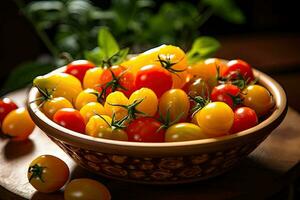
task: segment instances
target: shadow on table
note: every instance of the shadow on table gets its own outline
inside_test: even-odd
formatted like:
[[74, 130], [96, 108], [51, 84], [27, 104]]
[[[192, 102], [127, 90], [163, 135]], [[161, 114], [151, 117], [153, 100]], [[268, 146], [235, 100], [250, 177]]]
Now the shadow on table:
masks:
[[141, 199], [145, 200], [149, 199], [153, 200], [172, 199], [184, 200], [203, 199], [211, 200], [218, 199], [255, 199], [263, 197], [267, 197], [275, 193], [280, 187], [280, 173], [263, 168], [258, 162], [248, 157], [241, 161], [239, 165], [230, 171], [220, 176], [210, 179], [188, 184], [164, 185], [151, 185], [131, 183], [107, 179], [96, 175], [78, 166], [71, 172], [71, 179], [80, 178], [89, 178], [97, 180], [108, 187], [112, 195], [112, 199], [132, 199], [130, 200]]
[[29, 140], [14, 142], [15, 141], [10, 141], [7, 143], [6, 144], [4, 148], [4, 155], [7, 160], [13, 160], [31, 153], [34, 149], [34, 144], [31, 139], [27, 139]]

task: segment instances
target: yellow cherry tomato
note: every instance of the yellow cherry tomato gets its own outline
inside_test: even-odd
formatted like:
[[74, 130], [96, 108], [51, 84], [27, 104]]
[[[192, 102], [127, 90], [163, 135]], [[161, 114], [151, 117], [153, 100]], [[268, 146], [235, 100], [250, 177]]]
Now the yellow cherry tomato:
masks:
[[196, 140], [208, 138], [208, 136], [204, 134], [203, 130], [198, 126], [194, 124], [190, 123], [180, 123], [173, 125], [168, 128], [165, 134], [165, 141], [168, 142], [176, 142], [183, 141]]
[[53, 91], [52, 92], [53, 97], [64, 97], [70, 101], [72, 103], [74, 103], [78, 94], [82, 91], [81, 82], [75, 77], [66, 73], [58, 73], [54, 74], [48, 74], [43, 76], [39, 76], [34, 79], [33, 84], [43, 90]]
[[91, 117], [86, 125], [86, 129], [85, 130], [86, 134], [91, 136], [96, 137], [98, 133], [99, 133], [102, 128], [109, 128], [112, 121], [111, 117], [110, 117], [106, 115], [101, 115], [101, 117], [97, 115], [95, 115]]
[[104, 114], [106, 113], [104, 108], [100, 103], [96, 102], [92, 102], [88, 103], [80, 109], [80, 113], [84, 119], [85, 123], [87, 123], [91, 117], [97, 114], [102, 115], [100, 114]]
[[129, 101], [127, 97], [121, 92], [117, 91], [111, 93], [107, 96], [106, 101], [104, 105], [105, 111], [108, 116], [113, 116], [114, 113], [115, 115], [115, 119], [118, 120], [122, 119], [123, 118], [128, 114], [127, 109], [124, 108], [119, 106], [113, 105], [115, 104], [124, 105], [128, 105]]
[[42, 105], [41, 109], [43, 112], [48, 118], [52, 119], [55, 113], [59, 110], [63, 108], [73, 108], [73, 106], [66, 98], [62, 97], [54, 97], [56, 98], [51, 98], [44, 101]]
[[34, 131], [35, 125], [30, 116], [26, 108], [18, 108], [18, 109], [11, 111], [4, 119], [2, 123], [2, 131], [5, 135], [6, 134], [13, 138], [11, 139], [14, 141], [19, 141], [27, 139], [29, 135]]
[[190, 106], [190, 102], [188, 97], [186, 93], [183, 90], [179, 89], [171, 89], [164, 93], [161, 97], [159, 101], [159, 111], [162, 116], [163, 116], [165, 120], [169, 114], [169, 116], [171, 121], [177, 120], [179, 116], [180, 117], [179, 121], [182, 121], [186, 119], [188, 115]]
[[195, 114], [198, 124], [205, 134], [211, 137], [214, 137], [226, 135], [230, 129], [233, 123], [234, 119], [234, 114], [232, 110], [226, 103], [222, 102], [213, 102], [208, 104]]
[[153, 116], [156, 114], [158, 105], [158, 100], [156, 95], [151, 89], [147, 88], [142, 88], [138, 90], [137, 90], [131, 94], [130, 98], [129, 99], [129, 104], [135, 103], [133, 102], [142, 100], [142, 102], [136, 106], [136, 108], [137, 110], [142, 112], [149, 116]]
[[242, 93], [243, 95], [243, 104], [251, 108], [255, 111], [258, 116], [261, 116], [265, 114], [273, 108], [274, 104], [274, 102], [272, 96], [268, 90], [262, 86], [258, 85], [251, 85], [244, 89]]
[[220, 73], [221, 76], [223, 73], [227, 68], [227, 66], [225, 62], [220, 59], [216, 58], [210, 58], [203, 61], [200, 61], [188, 67], [188, 73], [189, 73], [193, 76], [199, 77], [204, 79], [210, 86], [215, 86], [217, 82], [216, 78], [217, 74], [217, 67], [219, 67]]
[[54, 156], [50, 155], [42, 155], [33, 160], [30, 164], [27, 175], [29, 182], [34, 188], [40, 192], [45, 193], [49, 193], [54, 192], [60, 189], [67, 181], [69, 177], [69, 169], [65, 162], [58, 158]]
[[97, 96], [98, 92], [96, 90], [88, 88], [89, 89], [86, 89], [80, 92], [76, 99], [75, 103], [75, 107], [78, 111], [79, 110], [85, 105], [90, 102], [97, 102]]
[[127, 133], [123, 130], [118, 128], [106, 127], [101, 127], [98, 134], [95, 136], [97, 137], [106, 139], [122, 141], [128, 141], [128, 137]]
[[135, 74], [144, 66], [152, 64], [157, 65], [161, 65], [160, 60], [159, 62], [159, 57], [163, 60], [171, 62], [169, 63], [174, 63], [174, 65], [172, 65], [172, 69], [181, 71], [183, 72], [176, 72], [172, 73], [173, 84], [172, 88], [182, 88], [184, 85], [188, 80], [189, 75], [187, 72], [188, 65], [187, 62], [187, 58], [184, 51], [178, 47], [170, 45], [161, 45], [161, 46], [151, 49], [134, 57], [127, 61], [126, 61], [120, 65], [127, 67], [129, 72]]
[[107, 187], [100, 183], [94, 180], [90, 179], [84, 179], [86, 178], [82, 179], [75, 179], [70, 182], [66, 187], [64, 193], [64, 199], [67, 200], [109, 200], [111, 199], [111, 195]]
[[101, 67], [97, 67], [87, 70], [83, 80], [83, 86], [85, 89], [90, 88], [95, 89], [99, 89], [100, 85], [99, 87], [99, 82], [101, 74], [102, 74], [103, 70]]

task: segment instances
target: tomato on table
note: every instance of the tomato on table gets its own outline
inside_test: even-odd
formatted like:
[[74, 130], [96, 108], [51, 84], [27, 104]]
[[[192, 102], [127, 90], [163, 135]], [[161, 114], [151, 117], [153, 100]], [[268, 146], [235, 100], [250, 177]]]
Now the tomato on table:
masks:
[[72, 108], [64, 108], [59, 110], [54, 114], [53, 119], [53, 121], [62, 126], [68, 129], [81, 133], [85, 133], [85, 123], [84, 119], [78, 110], [76, 110]]
[[94, 64], [89, 61], [85, 60], [77, 60], [68, 64], [66, 68], [65, 73], [67, 73], [74, 76], [78, 79], [79, 79], [81, 83], [82, 83], [87, 70], [88, 70], [95, 67], [95, 64]]
[[144, 117], [133, 120], [128, 126], [127, 125], [126, 131], [128, 135], [128, 139], [129, 141], [138, 142], [164, 142], [165, 136], [165, 129], [160, 127], [163, 125], [163, 124], [156, 120], [152, 118], [148, 117]]
[[29, 182], [34, 188], [40, 192], [45, 193], [49, 193], [54, 192], [60, 189], [67, 181], [69, 177], [69, 169], [65, 162], [58, 158], [54, 156], [50, 155], [43, 155], [38, 157], [31, 162], [29, 166], [27, 175]]
[[135, 83], [136, 89], [147, 88], [148, 88], [154, 91], [159, 99], [161, 95], [168, 90], [172, 88], [172, 86], [173, 82], [171, 73], [169, 72], [165, 69], [158, 65], [146, 65], [139, 70], [136, 75]]
[[243, 95], [243, 104], [248, 107], [252, 108], [256, 113], [259, 116], [265, 115], [267, 113], [274, 107], [274, 101], [272, 96], [268, 90], [262, 86], [258, 85], [250, 85], [244, 89], [242, 93]]
[[248, 107], [239, 107], [241, 108], [237, 108], [234, 112], [234, 121], [230, 131], [230, 133], [234, 133], [242, 131], [250, 128], [258, 124], [258, 118], [254, 110]]
[[13, 141], [19, 141], [26, 140], [33, 131], [35, 127], [35, 125], [30, 116], [26, 108], [19, 108], [17, 109], [12, 111], [8, 113], [8, 114], [4, 119], [2, 125], [2, 132], [7, 135], [10, 136]]
[[111, 195], [109, 191], [106, 186], [97, 181], [90, 179], [83, 178], [81, 179], [75, 179], [70, 182], [66, 187], [64, 193], [64, 199], [67, 200], [109, 200], [111, 199]]
[[195, 114], [196, 119], [198, 124], [202, 129], [207, 136], [213, 137], [222, 136], [228, 134], [228, 133], [232, 126], [234, 119], [234, 114], [232, 110], [226, 103], [222, 102], [211, 102], [213, 103], [209, 103], [199, 111]]
[[240, 88], [234, 85], [230, 84], [220, 84], [222, 85], [215, 86], [212, 91], [210, 97], [211, 100], [214, 101], [220, 101], [225, 103], [231, 107], [232, 108], [234, 108], [242, 103], [242, 99], [240, 95]]
[[18, 108], [18, 107], [11, 99], [6, 97], [7, 98], [0, 99], [0, 125], [8, 113]]

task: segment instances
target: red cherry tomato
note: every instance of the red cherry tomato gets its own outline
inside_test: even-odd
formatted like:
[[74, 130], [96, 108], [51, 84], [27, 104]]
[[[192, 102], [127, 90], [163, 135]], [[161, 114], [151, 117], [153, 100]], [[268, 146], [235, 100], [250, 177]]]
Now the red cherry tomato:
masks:
[[95, 64], [92, 63], [86, 60], [77, 60], [68, 64], [66, 69], [65, 73], [67, 73], [74, 76], [81, 81], [82, 84], [86, 71], [88, 70], [95, 67]]
[[239, 107], [241, 108], [237, 108], [234, 112], [234, 122], [231, 128], [230, 133], [234, 133], [242, 131], [250, 128], [258, 124], [258, 118], [254, 110], [248, 107]]
[[126, 131], [128, 135], [128, 141], [141, 142], [164, 142], [165, 133], [165, 129], [163, 129], [163, 128], [159, 130], [162, 124], [158, 121], [152, 118], [148, 117], [142, 117], [144, 118], [139, 118], [133, 121], [127, 126]]
[[237, 78], [238, 73], [243, 76], [244, 80], [248, 83], [254, 80], [254, 75], [252, 69], [250, 65], [244, 61], [240, 60], [232, 60], [227, 63], [227, 67], [228, 67], [224, 72], [222, 76], [227, 77], [233, 78]]
[[18, 108], [18, 106], [9, 98], [2, 98], [4, 99], [0, 99], [0, 125], [8, 113]]
[[112, 66], [111, 68], [107, 69], [105, 69], [101, 75], [100, 80], [100, 85], [101, 89], [99, 90], [101, 93], [101, 90], [105, 89], [105, 96], [106, 96], [112, 92], [116, 91], [120, 91], [123, 92], [128, 98], [135, 89], [134, 84], [134, 75], [131, 73], [126, 71], [126, 68], [125, 68], [121, 66]]
[[84, 133], [85, 133], [85, 124], [84, 119], [81, 115], [79, 111], [72, 108], [64, 108], [59, 110], [54, 114], [53, 118], [54, 122], [66, 128], [77, 132]]
[[137, 89], [143, 88], [144, 87], [149, 88], [155, 92], [158, 98], [165, 92], [170, 89], [172, 88], [172, 86], [173, 82], [171, 73], [169, 72], [165, 69], [160, 66], [156, 65], [149, 65], [142, 67], [137, 73], [135, 82], [136, 88]]
[[213, 89], [210, 97], [213, 102], [218, 101], [224, 102], [230, 106], [232, 108], [242, 103], [242, 101], [240, 95], [240, 90], [237, 86], [230, 84], [224, 84], [214, 87]]

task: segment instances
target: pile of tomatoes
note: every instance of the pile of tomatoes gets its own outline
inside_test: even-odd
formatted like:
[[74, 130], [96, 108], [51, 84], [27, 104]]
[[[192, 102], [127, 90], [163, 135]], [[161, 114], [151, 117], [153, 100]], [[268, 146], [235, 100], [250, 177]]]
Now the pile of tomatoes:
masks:
[[26, 108], [22, 107], [19, 108], [11, 99], [6, 97], [7, 98], [0, 99], [0, 121], [1, 129], [2, 133], [6, 136], [10, 138], [14, 141], [19, 141], [26, 140], [30, 134], [31, 134], [35, 127], [35, 125], [30, 116]]
[[232, 60], [228, 62], [213, 58], [189, 65], [185, 52], [178, 47], [167, 45], [163, 45], [138, 55], [118, 65], [107, 67], [98, 67], [89, 61], [83, 60], [74, 61], [67, 65], [65, 71], [60, 73], [54, 73], [35, 78], [34, 83], [42, 95], [37, 99], [44, 114], [58, 124], [68, 129], [95, 137], [116, 140], [139, 142], [169, 142], [193, 140], [222, 136], [235, 133], [252, 127], [258, 124], [260, 119], [271, 111], [274, 105], [273, 97], [266, 88], [257, 84], [251, 66], [242, 60]]

